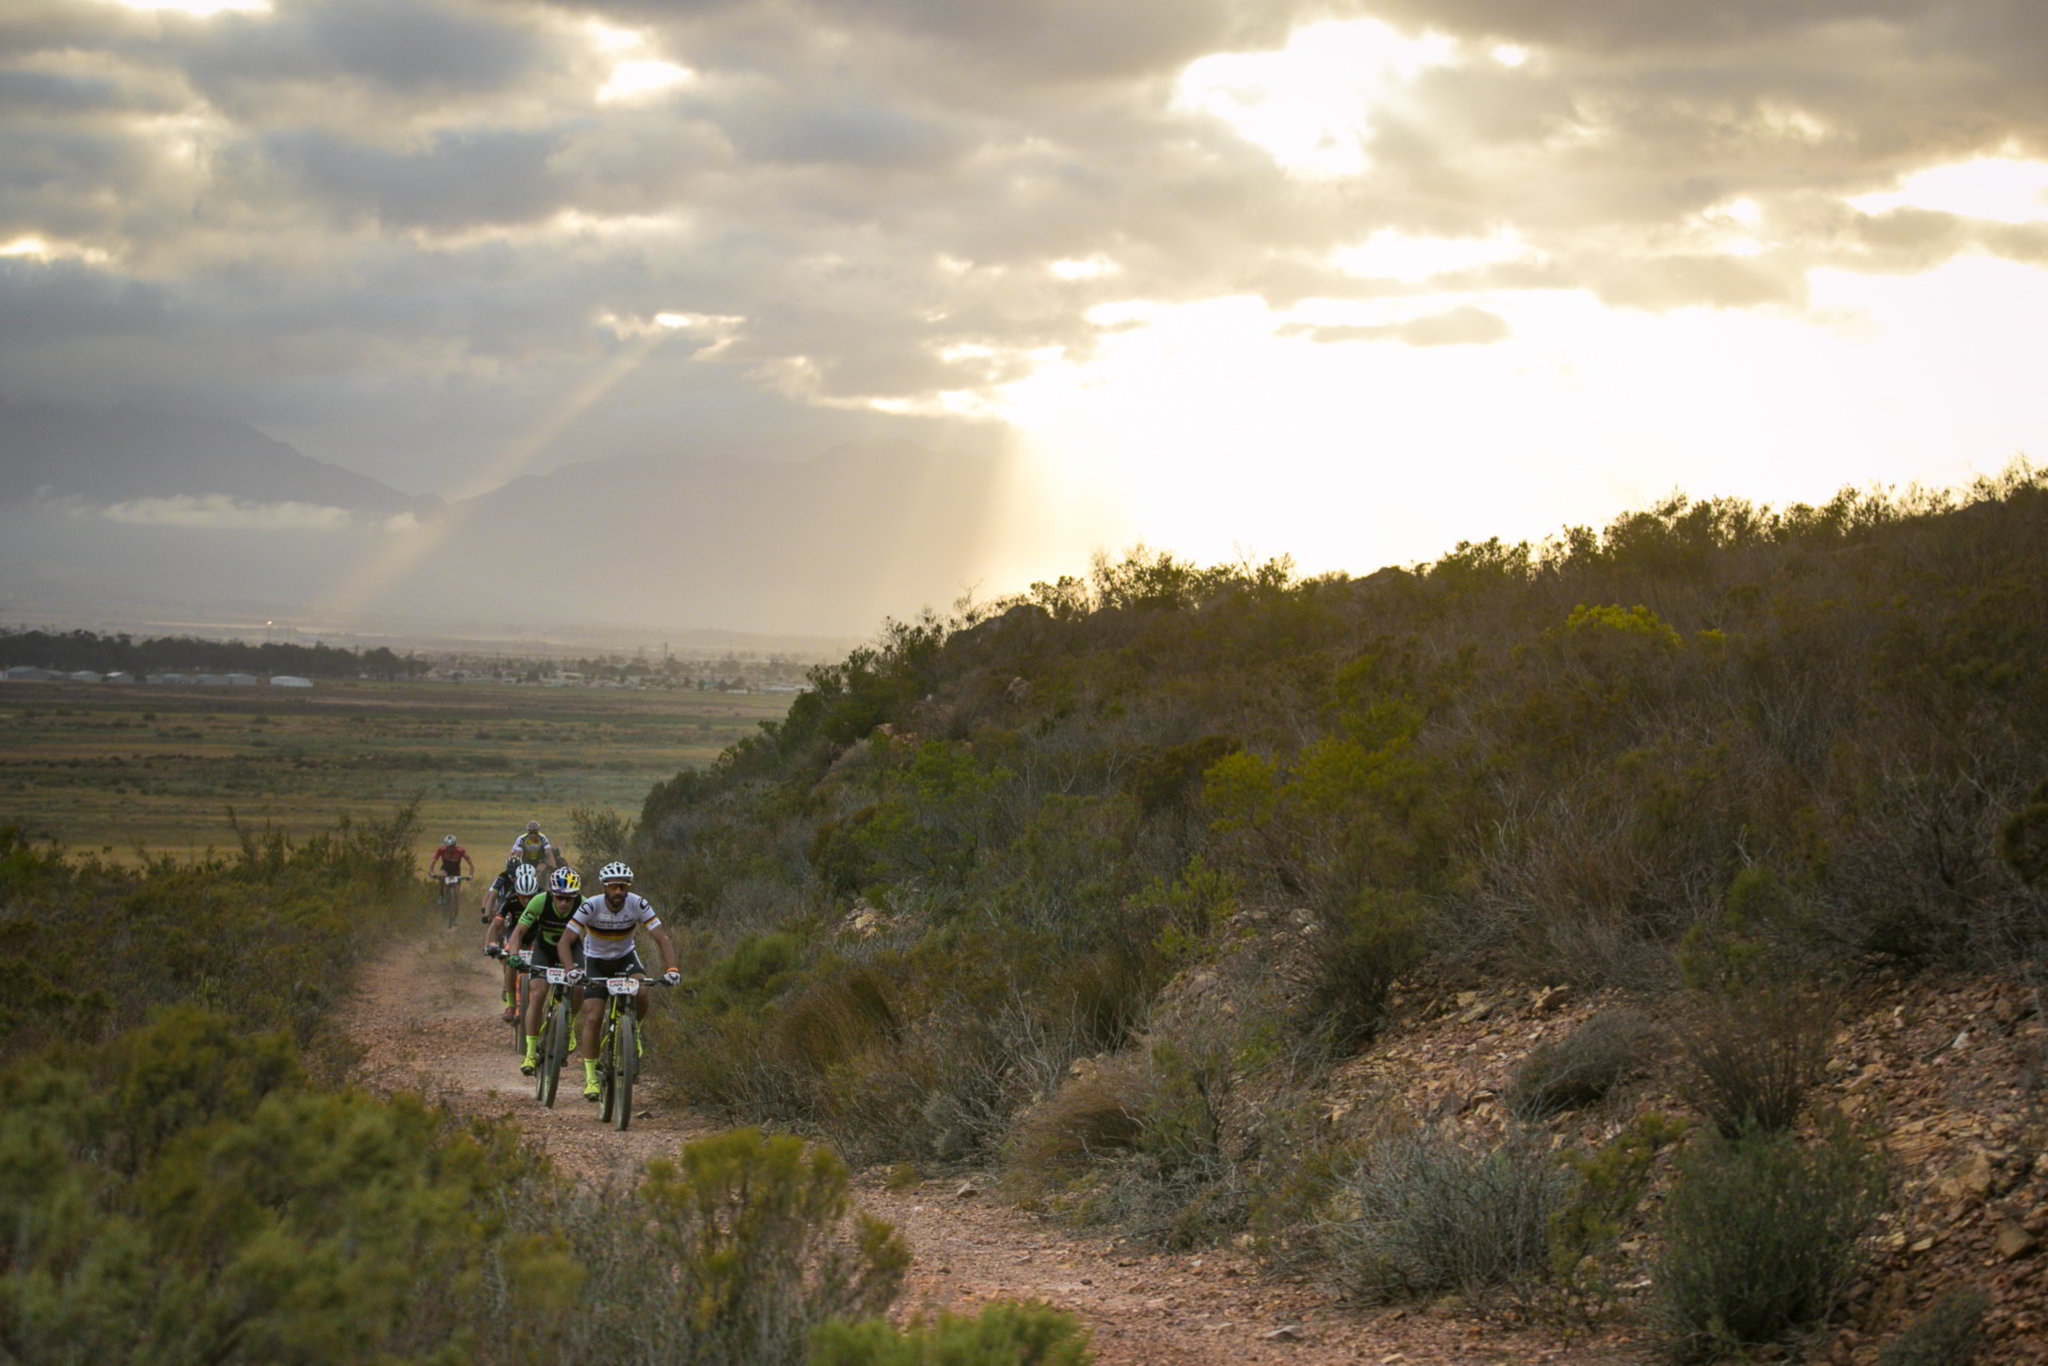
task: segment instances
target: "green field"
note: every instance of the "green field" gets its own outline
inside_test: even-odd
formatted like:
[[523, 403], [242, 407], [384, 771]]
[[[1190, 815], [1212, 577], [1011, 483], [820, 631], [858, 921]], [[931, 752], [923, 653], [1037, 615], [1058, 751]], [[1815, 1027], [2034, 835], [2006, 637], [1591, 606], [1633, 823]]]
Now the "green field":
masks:
[[417, 797], [429, 842], [455, 832], [485, 870], [532, 818], [566, 842], [572, 809], [594, 806], [634, 817], [650, 787], [686, 766], [706, 766], [730, 743], [786, 711], [792, 695], [560, 688], [473, 683], [322, 681], [310, 689], [11, 682], [0, 686], [0, 823], [16, 823], [32, 838], [122, 859], [234, 846], [228, 811], [247, 826], [271, 825], [296, 835], [332, 828], [341, 816], [382, 817]]

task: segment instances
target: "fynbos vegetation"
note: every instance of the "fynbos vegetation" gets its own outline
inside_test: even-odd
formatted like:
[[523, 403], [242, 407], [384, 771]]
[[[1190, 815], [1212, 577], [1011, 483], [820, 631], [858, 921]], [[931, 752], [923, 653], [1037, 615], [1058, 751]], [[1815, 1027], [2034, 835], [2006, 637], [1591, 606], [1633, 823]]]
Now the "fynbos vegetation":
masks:
[[[1011, 599], [900, 623], [812, 679], [786, 718], [650, 792], [635, 835], [637, 862], [693, 939], [699, 991], [661, 1026], [681, 1032], [678, 1082], [699, 1102], [827, 1138], [856, 1162], [996, 1162], [1031, 1199], [1171, 1245], [1245, 1235], [1289, 1258], [1338, 1243], [1350, 1277], [1375, 1297], [1456, 1287], [1530, 1306], [1598, 1312], [1611, 1252], [1633, 1227], [1666, 1132], [1616, 1158], [1444, 1140], [1399, 1170], [1426, 1174], [1454, 1159], [1498, 1175], [1496, 1199], [1421, 1230], [1357, 1222], [1391, 1197], [1353, 1139], [1296, 1123], [1321, 1068], [1385, 1036], [1403, 983], [1557, 985], [1663, 994], [1682, 1030], [1617, 1013], [1527, 1060], [1504, 1103], [1532, 1123], [1598, 1103], [1662, 1067], [1727, 1156], [1692, 1161], [1690, 1190], [1763, 1179], [1750, 1151], [1802, 1172], [1798, 1148], [1834, 988], [1864, 967], [1965, 969], [2025, 959], [2048, 944], [2035, 849], [2048, 729], [2048, 482], [2024, 464], [1962, 496], [1859, 493], [1785, 510], [1682, 498], [1538, 545], [1470, 544], [1417, 568], [1296, 581], [1285, 562], [1204, 569], [1143, 549]], [[1786, 1331], [1833, 1306], [1838, 1258], [1794, 1306], [1760, 1313], [1744, 1334]], [[1868, 1187], [1850, 1182], [1814, 1237], [1850, 1239]], [[1703, 1328], [1674, 1305], [1673, 1332], [1695, 1351]], [[1710, 1318], [1720, 1289], [1687, 1292]], [[1481, 1246], [1499, 1265], [1457, 1260]]]

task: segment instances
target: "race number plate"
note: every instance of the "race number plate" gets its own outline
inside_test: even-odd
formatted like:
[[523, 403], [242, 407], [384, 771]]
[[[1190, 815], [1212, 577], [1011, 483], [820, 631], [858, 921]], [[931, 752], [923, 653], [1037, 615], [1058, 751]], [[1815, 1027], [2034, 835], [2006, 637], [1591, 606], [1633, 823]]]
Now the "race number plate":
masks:
[[617, 977], [609, 979], [609, 989], [611, 994], [628, 996], [638, 994], [641, 984], [639, 979], [628, 977]]
[[568, 973], [566, 969], [558, 967], [550, 967], [545, 970], [546, 981], [552, 985], [566, 985], [568, 978]]

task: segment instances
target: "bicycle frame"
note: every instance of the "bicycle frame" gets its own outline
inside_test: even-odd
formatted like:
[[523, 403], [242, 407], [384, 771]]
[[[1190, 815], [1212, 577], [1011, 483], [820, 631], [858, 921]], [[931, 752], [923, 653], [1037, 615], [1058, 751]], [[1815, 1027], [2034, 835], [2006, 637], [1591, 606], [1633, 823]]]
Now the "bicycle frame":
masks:
[[608, 996], [596, 1054], [599, 1073], [601, 1121], [611, 1123], [624, 1132], [632, 1119], [632, 1093], [639, 1067], [638, 1014], [632, 999], [652, 985], [667, 985], [659, 979], [629, 976], [583, 978], [584, 988], [604, 990]]

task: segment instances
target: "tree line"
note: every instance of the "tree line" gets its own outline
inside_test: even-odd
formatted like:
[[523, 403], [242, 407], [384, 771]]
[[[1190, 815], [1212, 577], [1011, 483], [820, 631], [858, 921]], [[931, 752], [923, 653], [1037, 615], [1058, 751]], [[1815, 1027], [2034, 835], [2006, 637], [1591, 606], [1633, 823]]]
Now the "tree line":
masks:
[[431, 665], [409, 653], [401, 656], [384, 646], [363, 650], [328, 645], [205, 639], [187, 636], [152, 637], [139, 640], [127, 633], [102, 635], [88, 630], [48, 631], [31, 629], [0, 632], [0, 667], [29, 666], [68, 672], [85, 670], [145, 674], [161, 672], [246, 673], [266, 676], [283, 674], [319, 678], [407, 678], [425, 673]]

